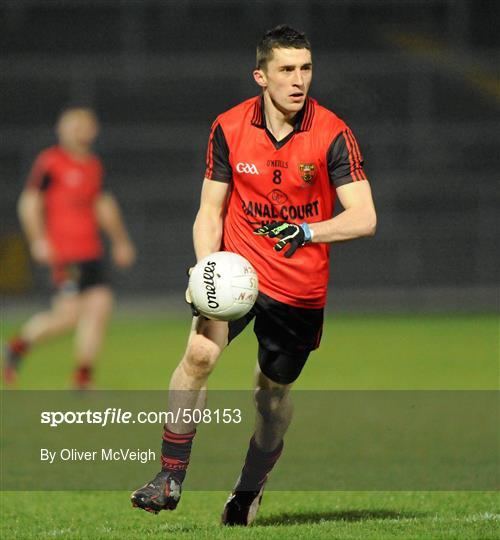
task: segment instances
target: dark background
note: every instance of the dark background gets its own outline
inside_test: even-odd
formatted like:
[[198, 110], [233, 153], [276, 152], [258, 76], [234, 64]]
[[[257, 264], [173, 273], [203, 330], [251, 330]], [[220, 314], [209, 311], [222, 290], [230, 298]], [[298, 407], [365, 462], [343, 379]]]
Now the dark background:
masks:
[[284, 22], [306, 31], [313, 45], [314, 77], [311, 95], [347, 121], [359, 139], [380, 219], [376, 238], [332, 246], [332, 299], [345, 308], [491, 309], [497, 305], [498, 223], [500, 64], [499, 2], [482, 0], [372, 1], [362, 0], [291, 2], [187, 1], [43, 1], [17, 0], [0, 2], [0, 183], [1, 187], [0, 290], [20, 299], [47, 292], [47, 274], [29, 263], [20, 237], [15, 205], [33, 159], [42, 148], [54, 143], [53, 125], [60, 109], [69, 104], [93, 105], [99, 115], [103, 128], [96, 147], [106, 166], [106, 185], [118, 197], [139, 253], [137, 264], [129, 273], [113, 272], [113, 278], [122, 295], [179, 298], [185, 286], [185, 268], [194, 260], [190, 231], [199, 200], [207, 138], [214, 116], [258, 92], [252, 78], [255, 44], [267, 29]]

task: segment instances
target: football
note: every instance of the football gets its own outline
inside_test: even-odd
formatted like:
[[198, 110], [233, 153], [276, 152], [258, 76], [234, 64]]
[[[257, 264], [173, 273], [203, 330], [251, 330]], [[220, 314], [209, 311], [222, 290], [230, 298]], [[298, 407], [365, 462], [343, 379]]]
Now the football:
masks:
[[221, 251], [212, 254], [199, 261], [191, 272], [189, 280], [189, 291], [192, 303], [202, 315], [210, 319], [225, 321], [237, 320], [247, 314], [253, 306], [257, 298], [258, 292], [258, 277], [253, 267], [244, 257], [231, 252]]

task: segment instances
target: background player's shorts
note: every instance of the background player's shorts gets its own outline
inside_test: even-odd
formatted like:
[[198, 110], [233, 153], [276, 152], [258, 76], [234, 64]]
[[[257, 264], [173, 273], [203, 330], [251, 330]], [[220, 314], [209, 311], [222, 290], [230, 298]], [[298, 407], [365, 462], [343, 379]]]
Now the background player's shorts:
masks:
[[91, 260], [67, 263], [55, 265], [52, 270], [52, 281], [58, 292], [67, 293], [77, 293], [82, 292], [91, 287], [101, 285], [107, 285], [108, 281], [106, 277], [102, 259]]
[[229, 342], [237, 336], [248, 324], [255, 317], [254, 331], [261, 346], [269, 351], [285, 353], [291, 355], [309, 352], [319, 347], [322, 333], [324, 313], [323, 309], [310, 309], [294, 307], [280, 302], [271, 298], [260, 291], [257, 300], [251, 311], [245, 316], [238, 320], [229, 322]]

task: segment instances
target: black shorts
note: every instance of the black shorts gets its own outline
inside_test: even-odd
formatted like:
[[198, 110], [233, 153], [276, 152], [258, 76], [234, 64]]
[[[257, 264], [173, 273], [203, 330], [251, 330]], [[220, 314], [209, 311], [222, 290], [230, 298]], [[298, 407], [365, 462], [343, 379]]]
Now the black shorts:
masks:
[[108, 281], [105, 274], [104, 265], [102, 259], [94, 259], [96, 260], [80, 261], [55, 265], [52, 270], [52, 281], [58, 292], [67, 293], [78, 293], [94, 286], [107, 285]]
[[259, 345], [259, 362], [262, 372], [272, 380], [284, 384], [292, 382], [298, 377], [311, 351], [319, 347], [322, 333], [324, 314], [324, 309], [311, 309], [294, 307], [275, 300], [260, 292], [254, 307], [247, 315], [238, 320], [229, 322], [229, 342], [242, 332], [245, 327], [255, 318], [254, 329]]

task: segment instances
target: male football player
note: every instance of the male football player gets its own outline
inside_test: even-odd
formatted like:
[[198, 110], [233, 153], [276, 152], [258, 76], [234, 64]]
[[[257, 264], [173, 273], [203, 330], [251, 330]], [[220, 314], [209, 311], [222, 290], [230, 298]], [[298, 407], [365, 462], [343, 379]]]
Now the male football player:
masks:
[[[242, 471], [222, 513], [222, 523], [229, 525], [249, 525], [256, 516], [267, 477], [282, 452], [283, 438], [291, 420], [290, 389], [302, 370], [310, 352], [320, 345], [329, 269], [329, 244], [373, 235], [376, 227], [376, 216], [370, 188], [363, 169], [363, 160], [354, 135], [342, 120], [308, 96], [313, 70], [310, 45], [305, 35], [287, 26], [281, 25], [267, 32], [257, 47], [257, 64], [252, 76], [263, 92], [260, 96], [247, 100], [219, 116], [212, 125], [206, 158], [206, 169], [199, 208], [194, 225], [194, 246], [198, 260], [220, 249], [239, 253], [251, 262], [259, 276], [259, 296], [252, 311], [240, 320], [226, 323], [195, 316], [185, 353], [171, 379], [169, 405], [171, 409], [199, 407], [203, 400], [207, 380], [221, 352], [253, 318], [258, 347], [255, 388], [256, 424]], [[153, 480], [132, 494], [132, 504], [152, 512], [175, 508], [179, 500], [196, 425], [178, 423], [165, 425], [162, 448], [162, 470]], [[332, 218], [336, 196], [345, 210]]]
[[112, 308], [113, 299], [103, 266], [103, 249], [99, 233], [101, 227], [111, 239], [114, 262], [120, 267], [128, 267], [135, 260], [135, 249], [128, 236], [117, 202], [111, 194], [102, 191], [103, 170], [99, 158], [93, 154], [91, 148], [99, 129], [97, 117], [92, 110], [85, 108], [69, 108], [62, 113], [56, 126], [59, 144], [41, 152], [34, 163], [26, 185], [19, 199], [18, 210], [20, 220], [28, 241], [32, 257], [38, 263], [49, 266], [52, 270], [52, 280], [57, 292], [50, 310], [36, 314], [23, 325], [18, 335], [7, 344], [4, 362], [4, 383], [11, 386], [15, 381], [22, 359], [29, 349], [44, 339], [53, 337], [76, 327], [76, 364], [73, 381], [76, 388], [87, 388], [91, 382], [93, 365], [101, 344]]

